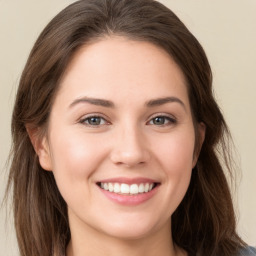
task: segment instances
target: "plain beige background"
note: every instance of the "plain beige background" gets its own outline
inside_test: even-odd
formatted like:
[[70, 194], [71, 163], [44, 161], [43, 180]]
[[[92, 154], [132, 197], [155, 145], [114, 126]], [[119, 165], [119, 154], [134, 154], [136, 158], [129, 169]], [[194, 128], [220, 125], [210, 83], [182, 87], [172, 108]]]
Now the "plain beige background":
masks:
[[[231, 131], [240, 157], [237, 159], [241, 166], [242, 173], [237, 192], [234, 196], [239, 217], [239, 234], [250, 244], [256, 247], [256, 169], [256, 159], [255, 155], [256, 149], [256, 104], [255, 100], [256, 92], [256, 0], [165, 0], [161, 0], [180, 17], [201, 43], [205, 49], [213, 69], [215, 93]], [[15, 93], [21, 72], [31, 48], [39, 33], [52, 17], [61, 9], [73, 1], [69, 0], [46, 0], [42, 1], [30, 0], [0, 0], [0, 118], [1, 122], [0, 131], [0, 200], [2, 200], [6, 181], [4, 166], [10, 146], [10, 120]], [[7, 227], [5, 223], [5, 211], [1, 208], [0, 215], [0, 255], [11, 256], [18, 255], [14, 233], [11, 222], [11, 214], [7, 215]]]

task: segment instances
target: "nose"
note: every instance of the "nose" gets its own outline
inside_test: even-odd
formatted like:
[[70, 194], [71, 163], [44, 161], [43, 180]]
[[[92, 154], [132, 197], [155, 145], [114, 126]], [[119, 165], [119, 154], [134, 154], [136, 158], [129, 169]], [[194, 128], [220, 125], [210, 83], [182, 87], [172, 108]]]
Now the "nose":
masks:
[[125, 128], [120, 129], [120, 132], [116, 133], [113, 139], [113, 146], [110, 157], [112, 162], [118, 165], [123, 165], [129, 167], [133, 167], [139, 165], [144, 164], [148, 162], [150, 158], [150, 153], [145, 137], [138, 129], [125, 127]]

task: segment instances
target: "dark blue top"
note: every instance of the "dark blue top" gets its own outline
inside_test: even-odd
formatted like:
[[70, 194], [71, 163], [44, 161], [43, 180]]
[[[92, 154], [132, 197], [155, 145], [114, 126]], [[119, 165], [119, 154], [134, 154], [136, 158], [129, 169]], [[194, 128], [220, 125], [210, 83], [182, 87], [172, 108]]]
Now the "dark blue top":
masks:
[[252, 247], [247, 247], [241, 250], [240, 251], [238, 255], [239, 256], [256, 256], [256, 248]]

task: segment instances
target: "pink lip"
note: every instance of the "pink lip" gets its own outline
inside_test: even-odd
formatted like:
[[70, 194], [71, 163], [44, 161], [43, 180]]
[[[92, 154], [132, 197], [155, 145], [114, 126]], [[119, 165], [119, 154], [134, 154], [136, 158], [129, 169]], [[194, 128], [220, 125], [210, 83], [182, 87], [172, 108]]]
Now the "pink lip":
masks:
[[[150, 199], [157, 193], [159, 186], [157, 186], [152, 190], [150, 192], [133, 195], [127, 195], [119, 194], [112, 192], [110, 192], [101, 188], [98, 186], [99, 189], [107, 198], [116, 203], [127, 206], [135, 206], [143, 203], [149, 200]], [[145, 178], [128, 178], [120, 177], [118, 178], [114, 178], [102, 180], [99, 182], [104, 183], [124, 183], [129, 185], [133, 184], [150, 183], [160, 183], [151, 179]]]
[[101, 180], [98, 182], [105, 183], [124, 183], [129, 185], [133, 184], [150, 183], [160, 183], [154, 180], [142, 177], [134, 178], [116, 177], [118, 178], [113, 178]]
[[99, 188], [107, 198], [116, 203], [123, 205], [129, 206], [133, 206], [141, 204], [147, 201], [153, 197], [156, 193], [158, 189], [159, 186], [157, 186], [157, 187], [150, 191], [150, 192], [138, 194], [136, 195], [126, 195], [118, 194], [104, 190], [104, 189]]

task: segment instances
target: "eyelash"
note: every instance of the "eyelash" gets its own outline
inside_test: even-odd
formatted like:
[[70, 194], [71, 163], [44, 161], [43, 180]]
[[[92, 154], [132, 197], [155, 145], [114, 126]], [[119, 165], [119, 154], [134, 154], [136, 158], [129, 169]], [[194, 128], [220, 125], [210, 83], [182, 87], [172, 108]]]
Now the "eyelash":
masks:
[[[170, 115], [159, 114], [154, 116], [145, 124], [150, 125], [154, 125], [156, 126], [163, 127], [176, 124], [177, 122], [177, 120], [173, 117], [168, 116]], [[83, 118], [78, 122], [89, 127], [97, 128], [104, 125], [109, 125], [110, 123], [103, 117], [99, 115], [94, 114], [94, 115], [87, 116]], [[163, 119], [161, 120], [165, 122], [163, 124], [159, 124], [153, 123], [151, 123], [157, 120], [155, 119]], [[92, 124], [89, 122], [93, 119], [98, 119], [99, 123], [98, 121], [96, 124]], [[102, 121], [104, 122], [102, 125]]]
[[[163, 127], [173, 125], [177, 123], [177, 120], [175, 118], [168, 115], [162, 114], [158, 114], [154, 116], [147, 122], [147, 124], [152, 125]], [[153, 121], [157, 119], [163, 119], [164, 121], [164, 123], [159, 125], [154, 123], [150, 123], [153, 122], [155, 122]]]
[[[108, 125], [109, 123], [105, 118], [99, 115], [89, 115], [91, 116], [87, 116], [83, 118], [78, 122], [87, 126], [96, 128], [103, 125]], [[100, 122], [99, 124], [92, 124], [88, 123], [90, 122], [90, 119], [100, 119]], [[104, 124], [101, 123], [103, 120], [104, 122]]]

